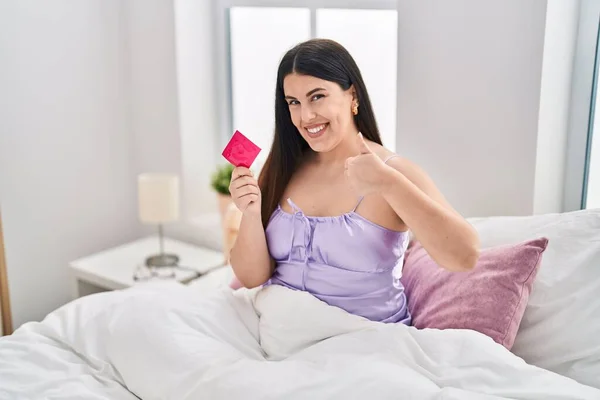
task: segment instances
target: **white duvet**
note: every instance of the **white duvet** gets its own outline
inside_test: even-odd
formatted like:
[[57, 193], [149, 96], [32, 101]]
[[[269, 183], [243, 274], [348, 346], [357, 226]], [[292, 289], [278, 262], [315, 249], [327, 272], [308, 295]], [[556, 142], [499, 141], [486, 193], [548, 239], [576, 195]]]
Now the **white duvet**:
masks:
[[229, 399], [498, 399], [600, 399], [600, 391], [551, 372], [529, 365], [481, 333], [463, 330], [419, 330], [401, 325], [375, 323], [326, 305], [308, 294], [279, 287], [270, 287], [259, 292], [219, 290], [201, 295], [196, 289], [175, 284], [150, 284], [137, 288], [88, 296], [71, 303], [52, 313], [43, 322], [25, 324], [13, 335], [0, 339], [0, 399], [9, 399]]

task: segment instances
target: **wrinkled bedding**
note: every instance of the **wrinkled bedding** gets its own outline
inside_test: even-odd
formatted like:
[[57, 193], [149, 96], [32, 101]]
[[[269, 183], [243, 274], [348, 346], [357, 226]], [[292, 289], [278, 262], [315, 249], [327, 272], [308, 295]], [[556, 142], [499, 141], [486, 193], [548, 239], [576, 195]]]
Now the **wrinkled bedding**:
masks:
[[562, 376], [528, 364], [489, 338], [477, 332], [465, 330], [419, 330], [399, 324], [385, 324], [369, 321], [323, 303], [309, 294], [275, 286], [255, 291], [222, 289], [204, 292], [174, 283], [153, 283], [125, 290], [92, 295], [74, 301], [51, 313], [42, 322], [25, 324], [12, 335], [0, 339], [0, 399], [193, 399], [462, 399], [600, 399], [600, 391]]

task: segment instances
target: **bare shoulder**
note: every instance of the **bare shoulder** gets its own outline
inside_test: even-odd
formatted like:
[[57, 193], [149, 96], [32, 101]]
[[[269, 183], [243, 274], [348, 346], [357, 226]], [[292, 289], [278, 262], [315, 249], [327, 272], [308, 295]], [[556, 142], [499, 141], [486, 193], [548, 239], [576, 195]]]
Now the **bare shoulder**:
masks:
[[382, 145], [375, 142], [369, 140], [365, 138], [365, 141], [370, 150], [372, 151], [378, 156], [383, 159], [387, 159], [386, 158], [395, 154], [394, 152], [386, 148]]
[[387, 157], [395, 156], [387, 161], [387, 165], [397, 170], [403, 174], [412, 181], [414, 177], [415, 180], [424, 179], [430, 179], [425, 170], [416, 163], [406, 157], [400, 156], [390, 152], [391, 153], [384, 156]]
[[405, 158], [398, 155], [394, 152], [379, 144], [371, 141], [367, 141], [367, 144], [371, 150], [380, 158], [383, 160], [391, 159], [386, 163], [393, 167], [401, 172], [408, 172], [412, 169], [418, 169], [418, 166], [413, 162]]
[[451, 210], [455, 211], [438, 188], [434, 181], [422, 167], [408, 158], [399, 155], [379, 144], [372, 142], [368, 142], [370, 149], [383, 160], [389, 159], [386, 164], [398, 171], [403, 175], [417, 187], [431, 198]]
[[367, 141], [367, 144], [374, 153], [383, 160], [389, 159], [386, 164], [402, 173], [412, 181], [411, 177], [417, 178], [428, 178], [426, 172], [416, 163], [402, 156], [398, 155], [394, 152], [377, 143], [371, 141]]

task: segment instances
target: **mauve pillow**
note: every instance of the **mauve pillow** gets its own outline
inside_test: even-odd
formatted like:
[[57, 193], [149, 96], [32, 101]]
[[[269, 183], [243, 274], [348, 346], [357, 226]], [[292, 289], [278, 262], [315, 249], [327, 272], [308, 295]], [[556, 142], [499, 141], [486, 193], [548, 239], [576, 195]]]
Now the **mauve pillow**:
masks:
[[412, 325], [419, 329], [427, 328], [442, 329], [470, 329], [483, 333], [510, 350], [514, 342], [542, 256], [548, 244], [548, 239], [543, 237], [514, 245], [506, 245], [482, 249], [478, 262], [473, 270], [466, 272], [450, 272], [440, 267], [432, 260], [419, 242], [413, 240], [406, 252], [401, 281], [405, 287], [409, 310], [412, 316]]

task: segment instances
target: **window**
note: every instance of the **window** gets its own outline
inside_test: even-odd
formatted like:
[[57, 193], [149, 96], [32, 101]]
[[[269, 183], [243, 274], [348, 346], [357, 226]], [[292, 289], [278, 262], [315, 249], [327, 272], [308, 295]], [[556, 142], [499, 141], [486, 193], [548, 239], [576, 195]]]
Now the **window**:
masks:
[[573, 71], [572, 89], [565, 183], [564, 210], [569, 211], [581, 209], [600, 208], [600, 106], [598, 90], [600, 55], [598, 48], [600, 44], [599, 33], [600, 2], [592, 0], [582, 0], [580, 4], [580, 16], [576, 49]]
[[[598, 92], [598, 66], [596, 62], [594, 85], [590, 111], [590, 125], [588, 135], [588, 145], [587, 166], [584, 181], [583, 203], [582, 206], [587, 209], [592, 208], [600, 208], [600, 111], [600, 106]], [[598, 53], [595, 58], [598, 59]]]
[[227, 85], [229, 96], [225, 96], [221, 104], [223, 111], [222, 124], [225, 132], [222, 138], [223, 146], [235, 130], [239, 130], [248, 136], [262, 148], [257, 164], [264, 162], [271, 144], [274, 127], [274, 97], [277, 67], [283, 54], [295, 44], [313, 37], [329, 38], [337, 41], [347, 48], [357, 62], [367, 86], [384, 144], [388, 148], [395, 150], [396, 140], [396, 85], [397, 63], [397, 17], [396, 2], [392, 0], [360, 0], [356, 1], [272, 0], [221, 0], [219, 14], [223, 19], [219, 27], [225, 37], [223, 41], [230, 51], [221, 53], [221, 58], [230, 71], [222, 72], [229, 75], [219, 81]]
[[285, 50], [310, 37], [310, 9], [293, 8], [235, 7], [230, 10], [231, 85], [231, 98], [233, 130], [238, 129], [253, 140], [263, 150], [259, 155], [264, 162], [272, 141], [274, 111], [273, 113], [275, 84], [279, 60]]

